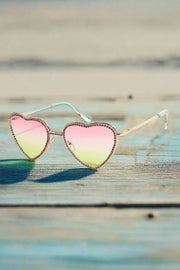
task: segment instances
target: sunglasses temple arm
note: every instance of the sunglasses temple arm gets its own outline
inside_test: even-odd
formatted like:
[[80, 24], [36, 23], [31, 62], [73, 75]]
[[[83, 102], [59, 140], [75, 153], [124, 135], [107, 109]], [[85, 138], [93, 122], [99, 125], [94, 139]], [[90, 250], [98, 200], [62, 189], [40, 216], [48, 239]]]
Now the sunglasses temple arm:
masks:
[[89, 123], [91, 122], [91, 118], [86, 114], [78, 109], [76, 106], [69, 102], [61, 102], [59, 103], [54, 103], [47, 106], [43, 107], [39, 109], [33, 110], [35, 111], [27, 112], [23, 113], [23, 115], [27, 115], [26, 116], [34, 114], [38, 112], [44, 111], [50, 109], [63, 105], [67, 106], [74, 110], [85, 122]]
[[149, 119], [140, 124], [137, 125], [123, 132], [118, 134], [118, 136], [122, 137], [127, 135], [132, 132], [150, 123], [155, 120], [156, 120], [161, 117], [164, 116], [165, 120], [165, 124], [164, 129], [167, 130], [168, 128], [168, 120], [169, 116], [168, 109], [167, 111], [166, 109], [158, 113]]

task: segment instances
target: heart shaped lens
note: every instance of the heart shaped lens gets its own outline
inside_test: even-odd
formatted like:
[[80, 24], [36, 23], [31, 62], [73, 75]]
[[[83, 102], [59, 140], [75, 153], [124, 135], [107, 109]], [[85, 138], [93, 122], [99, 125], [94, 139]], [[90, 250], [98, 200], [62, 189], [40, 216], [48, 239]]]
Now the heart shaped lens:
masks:
[[109, 159], [112, 154], [116, 144], [116, 133], [114, 129], [110, 125], [106, 124], [100, 124], [96, 123], [92, 125], [85, 125], [78, 123], [74, 123], [69, 125], [65, 127], [64, 132], [64, 139], [67, 146], [71, 153], [82, 163], [88, 167], [93, 168], [91, 169], [96, 169], [102, 166]]
[[26, 119], [22, 116], [18, 114], [14, 114], [11, 118], [10, 123], [13, 134], [20, 148], [25, 154], [29, 159], [34, 160], [40, 156], [42, 154], [46, 147], [48, 143], [49, 139], [48, 130], [46, 126], [41, 122], [37, 120], [30, 119]]

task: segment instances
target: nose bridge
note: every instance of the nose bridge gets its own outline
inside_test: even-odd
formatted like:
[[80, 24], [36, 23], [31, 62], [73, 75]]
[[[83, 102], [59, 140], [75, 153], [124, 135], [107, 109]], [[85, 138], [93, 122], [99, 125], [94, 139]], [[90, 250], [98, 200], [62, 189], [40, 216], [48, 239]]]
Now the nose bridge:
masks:
[[63, 136], [63, 133], [62, 132], [50, 131], [49, 134], [54, 135]]

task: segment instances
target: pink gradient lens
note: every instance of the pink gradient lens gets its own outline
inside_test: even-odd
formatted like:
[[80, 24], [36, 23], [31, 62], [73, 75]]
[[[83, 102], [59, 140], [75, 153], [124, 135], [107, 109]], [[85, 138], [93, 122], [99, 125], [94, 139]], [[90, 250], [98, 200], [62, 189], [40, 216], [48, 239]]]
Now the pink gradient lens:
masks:
[[18, 115], [13, 115], [11, 119], [11, 125], [14, 136], [18, 144], [24, 153], [32, 160], [36, 158], [42, 153], [46, 146], [48, 141], [48, 133], [46, 127], [40, 122], [35, 120], [25, 119], [22, 116]]
[[64, 139], [69, 149], [76, 158], [88, 167], [95, 169], [102, 165], [108, 160], [112, 153], [115, 146], [116, 140], [116, 135], [114, 131], [109, 126], [103, 125], [97, 125], [86, 127], [88, 126], [82, 126], [74, 124], [75, 125], [70, 125], [65, 128], [64, 133]]

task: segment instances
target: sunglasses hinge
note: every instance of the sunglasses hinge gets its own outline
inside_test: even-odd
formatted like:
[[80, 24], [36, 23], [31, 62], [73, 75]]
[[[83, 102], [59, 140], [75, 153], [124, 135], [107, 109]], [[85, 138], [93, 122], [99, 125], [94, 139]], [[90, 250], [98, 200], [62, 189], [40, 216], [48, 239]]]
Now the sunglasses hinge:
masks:
[[63, 135], [63, 134], [59, 132], [54, 131], [50, 131], [49, 134], [54, 135], [64, 136]]

